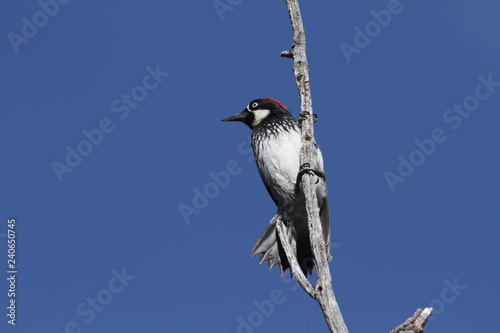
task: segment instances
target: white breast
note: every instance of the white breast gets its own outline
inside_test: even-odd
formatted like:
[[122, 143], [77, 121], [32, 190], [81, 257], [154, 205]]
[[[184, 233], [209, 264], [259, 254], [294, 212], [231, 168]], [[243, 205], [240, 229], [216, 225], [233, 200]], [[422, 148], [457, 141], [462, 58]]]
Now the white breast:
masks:
[[300, 167], [300, 133], [294, 130], [287, 131], [283, 130], [278, 130], [276, 134], [260, 140], [252, 137], [252, 143], [254, 147], [254, 152], [261, 177], [262, 178], [275, 202], [285, 204], [294, 202], [294, 198], [296, 178]]

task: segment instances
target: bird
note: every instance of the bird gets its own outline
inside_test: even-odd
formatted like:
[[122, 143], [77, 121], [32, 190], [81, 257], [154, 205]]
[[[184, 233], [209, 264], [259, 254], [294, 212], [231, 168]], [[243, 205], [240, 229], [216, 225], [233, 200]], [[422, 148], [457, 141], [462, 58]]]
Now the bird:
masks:
[[[225, 122], [236, 121], [243, 122], [252, 130], [251, 139], [251, 144], [259, 173], [266, 188], [277, 207], [277, 212], [265, 230], [252, 248], [251, 256], [259, 254], [259, 265], [268, 260], [269, 270], [278, 265], [282, 275], [291, 266], [276, 233], [276, 222], [281, 219], [287, 227], [287, 238], [292, 250], [296, 256], [300, 267], [305, 276], [312, 273], [314, 266], [313, 254], [310, 242], [307, 215], [304, 194], [299, 183], [301, 131], [298, 120], [293, 116], [281, 102], [272, 98], [261, 98], [251, 101], [241, 113], [222, 119]], [[328, 260], [332, 259], [330, 248], [330, 222], [327, 191], [323, 158], [320, 150], [315, 141], [311, 168], [317, 178], [316, 183], [316, 191], [324, 242]]]

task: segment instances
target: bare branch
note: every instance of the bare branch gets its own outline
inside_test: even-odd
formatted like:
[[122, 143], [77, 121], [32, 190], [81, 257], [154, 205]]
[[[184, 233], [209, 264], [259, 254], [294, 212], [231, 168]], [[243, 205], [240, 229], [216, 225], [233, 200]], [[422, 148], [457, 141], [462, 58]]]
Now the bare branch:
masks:
[[316, 291], [304, 274], [301, 269], [296, 257], [293, 252], [286, 236], [286, 227], [282, 220], [278, 220], [276, 224], [279, 240], [285, 252], [290, 265], [290, 269], [293, 275], [297, 280], [304, 290], [312, 297], [316, 299], [317, 294]]
[[[333, 292], [326, 248], [323, 239], [316, 194], [316, 184], [314, 174], [306, 170], [302, 175], [301, 182], [306, 201], [306, 207], [308, 218], [308, 225], [317, 275], [316, 298], [322, 309], [331, 332], [344, 333], [348, 332], [344, 322]], [[315, 144], [313, 131], [312, 102], [309, 83], [309, 68], [306, 56], [306, 46], [305, 33], [300, 12], [298, 0], [286, 0], [293, 31], [294, 41], [290, 51], [281, 52], [281, 57], [293, 58], [294, 62], [293, 68], [301, 101], [301, 112], [300, 116], [302, 133], [301, 148], [301, 170], [307, 165], [312, 165], [312, 154]], [[289, 262], [293, 260], [287, 255]]]
[[417, 309], [413, 317], [408, 318], [404, 323], [393, 329], [390, 333], [419, 333], [423, 332], [424, 327], [433, 310], [432, 308], [426, 308], [423, 310]]
[[[311, 247], [312, 247], [317, 277], [317, 284], [314, 290], [311, 285], [298, 266], [297, 260], [285, 236], [285, 227], [282, 221], [278, 221], [278, 236], [282, 243], [293, 273], [301, 285], [311, 296], [317, 300], [322, 309], [330, 331], [334, 333], [348, 333], [348, 331], [333, 293], [331, 277], [325, 245], [323, 239], [316, 194], [316, 188], [314, 170], [310, 169], [315, 142], [313, 128], [314, 119], [312, 105], [309, 81], [309, 67], [306, 56], [306, 40], [298, 0], [285, 0], [287, 5], [293, 31], [293, 44], [290, 51], [283, 51], [280, 56], [294, 59], [293, 68], [301, 102], [301, 112], [299, 116], [299, 122], [302, 132], [300, 157], [301, 163], [300, 171], [302, 188], [305, 196]], [[423, 332], [423, 328], [432, 312], [432, 308], [427, 308], [423, 310], [418, 309], [413, 317], [394, 329], [391, 333], [418, 333]]]

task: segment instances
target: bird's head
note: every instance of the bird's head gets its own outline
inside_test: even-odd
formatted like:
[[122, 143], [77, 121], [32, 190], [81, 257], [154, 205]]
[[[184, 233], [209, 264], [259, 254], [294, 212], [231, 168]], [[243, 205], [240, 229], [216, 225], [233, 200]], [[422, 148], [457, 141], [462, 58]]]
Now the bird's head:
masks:
[[253, 129], [261, 123], [269, 121], [273, 119], [280, 119], [284, 117], [292, 117], [282, 103], [274, 99], [270, 98], [260, 98], [252, 101], [241, 113], [222, 119], [222, 121], [240, 121], [244, 123]]

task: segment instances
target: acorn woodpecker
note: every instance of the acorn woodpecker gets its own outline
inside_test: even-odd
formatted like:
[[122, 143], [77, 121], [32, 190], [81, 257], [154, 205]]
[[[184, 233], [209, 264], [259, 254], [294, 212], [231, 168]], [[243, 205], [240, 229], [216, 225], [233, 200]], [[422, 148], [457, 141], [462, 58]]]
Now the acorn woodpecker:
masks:
[[[224, 121], [241, 121], [252, 129], [251, 143], [259, 173], [270, 195], [277, 206], [278, 211], [254, 246], [251, 255], [260, 254], [260, 263], [267, 261], [270, 269], [278, 264], [282, 274], [290, 266], [280, 242], [277, 242], [276, 225], [277, 220], [281, 219], [287, 227], [288, 233], [287, 237], [292, 249], [296, 255], [300, 266], [305, 275], [312, 272], [314, 262], [310, 242], [304, 194], [299, 183], [301, 131], [298, 122], [279, 101], [269, 98], [255, 99], [239, 114], [221, 120]], [[327, 252], [328, 259], [331, 260], [330, 244], [330, 227], [327, 191], [325, 180], [323, 159], [320, 151], [316, 144], [310, 168], [314, 170], [317, 178], [316, 191], [324, 240]]]

